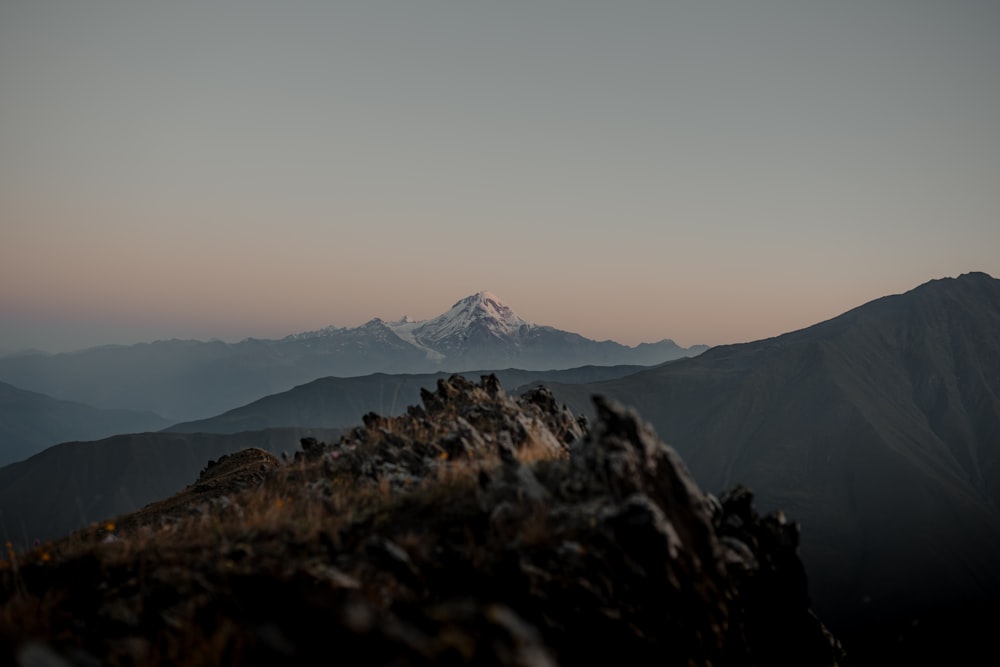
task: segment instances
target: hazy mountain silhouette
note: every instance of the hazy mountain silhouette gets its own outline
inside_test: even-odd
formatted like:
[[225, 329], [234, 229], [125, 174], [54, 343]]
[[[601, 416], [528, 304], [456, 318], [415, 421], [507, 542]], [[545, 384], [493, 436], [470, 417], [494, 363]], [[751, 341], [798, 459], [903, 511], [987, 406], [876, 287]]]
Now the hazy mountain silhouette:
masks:
[[[271, 395], [214, 417], [177, 424], [162, 430], [173, 432], [227, 433], [277, 427], [311, 427], [344, 428], [356, 425], [364, 413], [373, 412], [386, 416], [402, 415], [407, 406], [419, 402], [421, 389], [433, 390], [439, 380], [449, 377], [448, 373], [441, 372], [433, 374], [376, 374], [348, 378], [330, 377], [318, 379], [285, 392]], [[475, 382], [483, 375], [493, 372], [505, 386], [516, 387], [533, 382], [559, 382], [568, 383], [591, 382], [620, 377], [643, 370], [645, 366], [588, 366], [555, 371], [528, 371], [516, 369], [465, 372], [460, 374]]]
[[81, 403], [60, 400], [35, 392], [27, 391], [0, 381], [0, 466], [29, 457], [52, 445], [72, 440], [98, 439], [125, 432], [138, 432], [160, 429], [168, 423], [165, 419], [149, 412], [98, 409]]
[[252, 446], [278, 454], [298, 451], [300, 438], [310, 436], [325, 440], [338, 438], [340, 430], [287, 428], [230, 434], [145, 433], [115, 436], [97, 441], [62, 443], [22, 461], [0, 468], [0, 528], [3, 538], [24, 546], [36, 539], [58, 538], [93, 522], [134, 510], [180, 491], [195, 478], [210, 460]]
[[802, 548], [818, 610], [838, 628], [867, 627], [885, 621], [906, 637], [926, 631], [928, 620], [967, 619], [1000, 600], [1000, 294], [1000, 281], [979, 272], [933, 281], [903, 294], [881, 298], [814, 326], [766, 340], [714, 348], [699, 356], [598, 384], [553, 386], [557, 396], [580, 411], [589, 412], [588, 396], [598, 392], [635, 406], [684, 458], [698, 482], [706, 489], [721, 490], [738, 481], [754, 489], [763, 508], [782, 508], [804, 524]]
[[97, 407], [153, 411], [174, 421], [204, 418], [326, 375], [344, 377], [379, 373], [417, 373], [515, 367], [533, 370], [563, 369], [588, 365], [649, 365], [702, 352], [706, 346], [683, 348], [668, 340], [631, 347], [611, 341], [593, 341], [577, 334], [526, 322], [491, 294], [484, 292], [463, 299], [441, 316], [423, 322], [374, 320], [355, 328], [328, 327], [322, 330], [292, 335], [279, 340], [247, 339], [238, 343], [173, 340], [125, 346], [106, 346], [55, 355], [26, 353], [0, 358], [0, 380], [62, 399], [84, 401]]

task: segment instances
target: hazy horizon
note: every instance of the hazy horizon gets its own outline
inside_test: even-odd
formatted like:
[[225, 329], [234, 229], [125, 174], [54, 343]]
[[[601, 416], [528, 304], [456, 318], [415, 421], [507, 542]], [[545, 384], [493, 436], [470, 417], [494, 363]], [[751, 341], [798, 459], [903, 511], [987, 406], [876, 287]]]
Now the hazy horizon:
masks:
[[[118, 329], [110, 331], [102, 339], [103, 331], [74, 332], [73, 340], [88, 340], [88, 335], [91, 342], [83, 344], [73, 343], [61, 346], [56, 342], [54, 347], [45, 348], [35, 344], [0, 348], [0, 355], [35, 350], [53, 353], [72, 352], [103, 345], [127, 345], [175, 339], [183, 339], [207, 341], [219, 340], [229, 343], [236, 343], [246, 339], [279, 339], [289, 335], [319, 330], [327, 326], [344, 327], [356, 327], [376, 317], [388, 321], [394, 321], [406, 316], [410, 321], [426, 320], [441, 314], [449, 308], [450, 304], [428, 315], [415, 317], [405, 313], [398, 317], [382, 315], [373, 315], [361, 321], [352, 321], [345, 324], [333, 322], [324, 325], [307, 327], [289, 331], [272, 328], [261, 334], [247, 334], [234, 331], [228, 337], [216, 335], [211, 329], [200, 335], [197, 329], [190, 329], [192, 334], [176, 336], [159, 336], [152, 327], [145, 338], [140, 337], [131, 329], [133, 338], [122, 337], [121, 330], [131, 330], [127, 324]], [[912, 288], [908, 288], [900, 291], [877, 295], [819, 319], [758, 336], [741, 339], [718, 340], [714, 342], [672, 340], [683, 347], [702, 345], [715, 345], [748, 342], [780, 335], [811, 326], [840, 315], [871, 300], [907, 291]], [[643, 343], [657, 343], [672, 336], [644, 340], [628, 340], [610, 337], [594, 336], [581, 331], [566, 329], [596, 340], [611, 340], [633, 346]], [[526, 319], [536, 325], [554, 326], [549, 321]], [[495, 295], [519, 314], [516, 308], [500, 295]], [[50, 341], [58, 341], [59, 331], [52, 331]], [[928, 280], [959, 277], [955, 276], [939, 276]]]
[[670, 338], [683, 346], [751, 341], [815, 324], [873, 299], [973, 270], [1000, 276], [1000, 7], [985, 0], [635, 2], [555, 1], [476, 4], [436, 1], [340, 3], [242, 1], [192, 2], [10, 0], [0, 5], [0, 339], [0, 353], [32, 347], [53, 352], [174, 338], [218, 339], [273, 338], [332, 325], [354, 327], [374, 317], [427, 319], [480, 289], [493, 291], [526, 320], [631, 345]]

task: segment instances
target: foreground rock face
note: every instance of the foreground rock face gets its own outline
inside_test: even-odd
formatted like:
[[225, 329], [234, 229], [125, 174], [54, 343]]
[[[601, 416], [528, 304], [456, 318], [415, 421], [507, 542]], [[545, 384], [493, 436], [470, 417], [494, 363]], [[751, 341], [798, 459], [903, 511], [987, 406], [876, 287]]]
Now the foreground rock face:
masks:
[[[212, 511], [181, 518], [181, 514], [132, 516], [131, 531], [81, 536], [25, 554], [2, 573], [0, 629], [5, 656], [24, 665], [41, 653], [68, 664], [107, 663], [266, 664], [303, 663], [548, 665], [608, 663], [687, 665], [844, 665], [847, 658], [809, 609], [806, 577], [797, 553], [799, 528], [779, 515], [760, 518], [753, 509], [751, 492], [739, 487], [717, 499], [698, 490], [677, 455], [631, 409], [597, 397], [597, 421], [591, 433], [543, 388], [512, 400], [491, 376], [476, 385], [454, 376], [401, 418], [365, 417], [364, 424], [331, 445], [305, 439], [297, 462], [281, 465], [253, 453], [244, 457], [253, 474], [241, 475], [235, 458], [191, 488]], [[219, 483], [225, 494], [211, 500], [213, 476], [249, 483], [266, 472], [264, 483], [245, 492]]]

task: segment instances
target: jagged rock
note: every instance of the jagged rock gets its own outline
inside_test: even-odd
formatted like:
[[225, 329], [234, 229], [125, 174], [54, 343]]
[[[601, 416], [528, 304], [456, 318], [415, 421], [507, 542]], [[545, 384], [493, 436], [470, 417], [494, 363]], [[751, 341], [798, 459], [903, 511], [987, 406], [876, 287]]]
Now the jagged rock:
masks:
[[317, 440], [315, 437], [305, 437], [300, 439], [300, 443], [302, 450], [308, 454], [315, 452], [318, 453], [322, 451], [325, 445]]
[[[489, 521], [505, 540], [526, 542], [511, 525], [537, 515], [540, 507], [547, 515], [548, 547], [520, 556], [521, 572], [528, 572], [536, 607], [549, 609], [582, 597], [589, 612], [576, 611], [574, 628], [593, 632], [612, 632], [607, 624], [614, 620], [618, 641], [644, 646], [635, 662], [672, 661], [678, 652], [699, 664], [749, 664], [830, 665], [847, 663], [843, 651], [809, 610], [803, 570], [797, 554], [797, 527], [776, 517], [759, 518], [752, 508], [752, 493], [738, 488], [719, 501], [699, 490], [676, 453], [659, 439], [634, 411], [597, 396], [599, 421], [593, 433], [570, 449], [568, 462], [549, 466], [540, 477], [531, 476], [518, 485], [518, 476], [504, 475], [480, 476], [478, 493], [482, 506], [493, 506]], [[553, 622], [549, 612], [536, 620], [560, 656], [570, 655], [573, 661], [615, 656], [598, 645], [577, 650], [567, 629]], [[543, 495], [533, 489], [538, 483], [547, 488]]]
[[263, 479], [267, 472], [278, 467], [279, 461], [273, 454], [258, 448], [249, 448], [230, 454], [222, 456], [218, 461], [211, 461], [201, 473], [197, 481], [197, 485], [225, 485], [235, 490], [254, 484], [260, 483]]
[[[565, 455], [569, 445], [585, 434], [578, 420], [566, 407], [558, 407], [549, 389], [541, 388], [530, 391], [524, 397], [513, 399], [505, 394], [498, 379], [493, 374], [482, 377], [478, 385], [459, 375], [439, 380], [435, 391], [421, 390], [423, 408], [415, 408], [398, 417], [382, 417], [373, 413], [364, 414], [363, 424], [344, 435], [339, 442], [329, 445], [307, 438], [302, 441], [303, 451], [295, 455], [298, 461], [311, 461], [336, 451], [340, 459], [339, 470], [376, 483], [386, 480], [393, 488], [401, 489], [427, 477], [448, 461], [485, 459], [505, 456], [504, 446], [511, 446], [516, 453], [531, 447], [544, 456]], [[502, 444], [497, 437], [501, 432], [507, 438]]]

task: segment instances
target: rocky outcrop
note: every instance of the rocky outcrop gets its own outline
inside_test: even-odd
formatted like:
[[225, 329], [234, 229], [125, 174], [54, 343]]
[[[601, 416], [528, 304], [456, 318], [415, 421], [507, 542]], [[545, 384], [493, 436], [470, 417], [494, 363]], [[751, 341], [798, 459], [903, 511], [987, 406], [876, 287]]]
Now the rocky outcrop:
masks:
[[267, 451], [257, 448], [248, 448], [222, 456], [217, 460], [209, 460], [195, 483], [178, 493], [166, 499], [152, 503], [135, 512], [120, 517], [115, 524], [121, 530], [129, 531], [145, 526], [163, 527], [179, 523], [189, 517], [200, 517], [220, 508], [231, 506], [231, 497], [245, 490], [257, 488], [281, 465], [279, 459]]
[[844, 652], [809, 609], [806, 575], [797, 555], [799, 528], [779, 514], [760, 518], [753, 509], [751, 492], [738, 487], [719, 500], [698, 490], [677, 454], [657, 437], [636, 413], [619, 404], [596, 397], [598, 419], [595, 431], [569, 450], [569, 460], [533, 470], [515, 459], [505, 459], [503, 467], [482, 485], [492, 530], [508, 545], [522, 546], [526, 524], [543, 522], [544, 542], [516, 551], [517, 568], [529, 599], [515, 609], [545, 610], [527, 617], [539, 626], [561, 660], [573, 665], [595, 659], [613, 661], [627, 645], [631, 661], [644, 664], [715, 664], [820, 665], [847, 664]]
[[[72, 544], [47, 545], [19, 559], [16, 572], [0, 571], [4, 608], [0, 610], [0, 651], [14, 660], [46, 651], [71, 662], [154, 664], [184, 659], [188, 664], [315, 664], [333, 661], [382, 665], [474, 664], [539, 666], [627, 662], [634, 665], [845, 665], [844, 652], [810, 611], [806, 578], [797, 554], [799, 527], [779, 515], [757, 516], [749, 490], [738, 487], [718, 499], [697, 489], [680, 458], [629, 408], [597, 397], [597, 418], [591, 431], [543, 388], [515, 399], [507, 396], [493, 376], [476, 384], [453, 376], [402, 417], [365, 416], [363, 424], [332, 444], [306, 439], [296, 460], [273, 468], [262, 485], [227, 495], [229, 505], [164, 530], [150, 515], [109, 542], [78, 535]], [[234, 459], [207, 468], [241, 479]]]
[[439, 380], [435, 391], [421, 390], [422, 406], [411, 406], [403, 416], [386, 418], [371, 411], [363, 417], [363, 425], [352, 429], [337, 442], [329, 445], [308, 437], [301, 440], [302, 451], [295, 455], [298, 461], [325, 461], [332, 472], [374, 482], [384, 481], [397, 491], [433, 476], [435, 471], [459, 461], [489, 461], [509, 450], [539, 457], [558, 457], [568, 452], [570, 444], [584, 436], [585, 422], [564, 407], [558, 406], [548, 388], [538, 387], [516, 399], [506, 396], [495, 375], [484, 376], [478, 385], [459, 375]]

